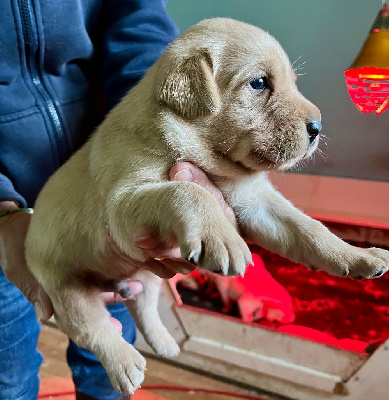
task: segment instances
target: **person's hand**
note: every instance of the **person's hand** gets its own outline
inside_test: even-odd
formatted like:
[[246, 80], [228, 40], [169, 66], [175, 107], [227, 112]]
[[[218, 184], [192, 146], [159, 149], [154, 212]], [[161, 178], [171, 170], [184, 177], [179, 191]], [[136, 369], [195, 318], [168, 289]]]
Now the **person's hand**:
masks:
[[[0, 265], [6, 277], [14, 284], [18, 287], [27, 298], [35, 307], [38, 319], [47, 320], [53, 313], [53, 309], [50, 299], [36, 280], [27, 267], [24, 254], [24, 244], [31, 217], [31, 215], [23, 212], [16, 213], [7, 215], [0, 218]], [[1, 210], [7, 210], [18, 209], [15, 203], [11, 202], [0, 202]]]
[[[24, 244], [31, 216], [23, 211], [0, 217], [0, 264], [7, 278], [19, 288], [26, 297], [35, 307], [38, 320], [45, 321], [53, 315], [53, 306], [48, 296], [27, 267], [24, 252]], [[133, 240], [137, 247], [142, 249], [148, 257], [145, 267], [162, 278], [169, 278], [174, 276], [177, 272], [188, 273], [195, 267], [181, 258], [179, 245], [167, 247], [148, 226], [140, 226], [134, 231], [130, 240]], [[187, 162], [181, 162], [172, 167], [169, 179], [177, 181], [191, 181], [202, 186], [218, 200], [226, 215], [234, 226], [236, 226], [236, 220], [232, 210], [225, 201], [220, 191], [208, 178], [202, 170]], [[112, 292], [101, 293], [106, 304], [126, 301], [119, 294]], [[128, 285], [133, 297], [143, 291], [141, 282], [128, 280]], [[0, 202], [0, 209], [17, 209], [17, 205], [12, 202]], [[133, 261], [122, 254], [118, 254], [132, 265]], [[113, 323], [120, 329], [117, 321]]]
[[[157, 236], [150, 227], [144, 226], [140, 226], [134, 230], [131, 239], [135, 243], [137, 247], [143, 249], [145, 255], [149, 257], [145, 265], [150, 271], [163, 278], [171, 278], [178, 272], [185, 274], [190, 273], [196, 266], [181, 258], [180, 249], [178, 243], [172, 247], [167, 247]], [[174, 181], [189, 181], [197, 184], [201, 186], [214, 196], [219, 203], [228, 219], [234, 227], [238, 227], [235, 215], [232, 209], [225, 200], [220, 190], [215, 186], [201, 169], [188, 162], [180, 162], [173, 166], [169, 175], [170, 179]]]

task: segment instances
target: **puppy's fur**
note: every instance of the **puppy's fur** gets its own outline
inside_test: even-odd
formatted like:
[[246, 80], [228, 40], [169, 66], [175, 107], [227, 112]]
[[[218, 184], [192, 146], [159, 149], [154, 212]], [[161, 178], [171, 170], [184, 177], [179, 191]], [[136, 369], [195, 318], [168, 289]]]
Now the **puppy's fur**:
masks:
[[[232, 275], [243, 274], [251, 256], [246, 244], [241, 237], [315, 269], [325, 270], [332, 274], [355, 277], [370, 277], [388, 270], [389, 253], [383, 250], [354, 248], [333, 235], [323, 226], [295, 208], [273, 188], [266, 175], [268, 170], [284, 170], [312, 154], [317, 146], [318, 138], [310, 144], [306, 127], [308, 121], [321, 119], [319, 110], [299, 93], [295, 84], [296, 76], [285, 53], [275, 39], [258, 28], [229, 19], [213, 19], [198, 23], [175, 41], [141, 81], [108, 116], [92, 137], [46, 184], [37, 201], [26, 244], [26, 256], [31, 270], [51, 298], [59, 327], [80, 346], [91, 349], [103, 364], [117, 390], [131, 392], [139, 386], [144, 376], [145, 360], [133, 347], [126, 343], [109, 321], [109, 315], [94, 284], [96, 278], [115, 283], [126, 278], [140, 280], [145, 291], [127, 304], [145, 338], [157, 353], [164, 356], [175, 356], [180, 349], [162, 324], [157, 311], [160, 278], [145, 270], [136, 271], [112, 250], [112, 238], [125, 255], [142, 263], [144, 255], [130, 240], [134, 227], [145, 224], [153, 227], [167, 243], [178, 240], [182, 256], [203, 268]], [[182, 159], [201, 167], [219, 188], [236, 214], [239, 232], [228, 221], [217, 201], [203, 188], [191, 182], [171, 182], [168, 178], [170, 168]], [[249, 83], [264, 76], [270, 84], [262, 90], [253, 89]]]

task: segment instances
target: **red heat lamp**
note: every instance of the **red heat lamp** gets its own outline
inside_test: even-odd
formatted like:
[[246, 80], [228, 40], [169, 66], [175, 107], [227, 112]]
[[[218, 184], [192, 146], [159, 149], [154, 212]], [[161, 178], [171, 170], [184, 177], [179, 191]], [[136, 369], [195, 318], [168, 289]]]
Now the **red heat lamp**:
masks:
[[345, 73], [347, 88], [352, 100], [358, 109], [364, 113], [374, 112], [378, 115], [382, 113], [389, 108], [389, 8], [387, 0], [384, 0], [382, 9], [380, 10], [367, 38], [357, 57], [349, 68]]

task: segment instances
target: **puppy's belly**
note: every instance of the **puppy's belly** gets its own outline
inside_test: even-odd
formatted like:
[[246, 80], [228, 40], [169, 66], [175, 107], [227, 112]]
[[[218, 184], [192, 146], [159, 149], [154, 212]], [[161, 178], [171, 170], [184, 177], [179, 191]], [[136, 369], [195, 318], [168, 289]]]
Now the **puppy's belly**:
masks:
[[72, 273], [84, 265], [93, 268], [98, 265], [99, 255], [104, 253], [106, 238], [106, 231], [102, 209], [100, 205], [101, 201], [95, 187], [93, 186], [87, 163], [88, 153], [84, 151], [75, 155], [52, 176], [42, 190], [37, 200], [26, 240], [26, 254], [27, 262], [35, 274], [44, 275], [41, 270], [54, 269], [66, 269], [66, 272]]

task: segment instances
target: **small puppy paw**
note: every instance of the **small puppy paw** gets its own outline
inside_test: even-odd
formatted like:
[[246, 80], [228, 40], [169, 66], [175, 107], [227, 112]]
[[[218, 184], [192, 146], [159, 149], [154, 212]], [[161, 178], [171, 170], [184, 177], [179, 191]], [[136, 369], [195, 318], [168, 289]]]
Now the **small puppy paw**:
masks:
[[357, 263], [350, 267], [348, 275], [352, 278], [360, 280], [363, 279], [374, 278], [378, 278], [384, 275], [389, 269], [389, 251], [384, 250], [379, 248], [370, 248], [366, 249], [361, 249], [360, 256]]
[[177, 357], [180, 352], [180, 348], [172, 336], [168, 336], [166, 335], [161, 341], [161, 337], [158, 341], [158, 343], [154, 342], [152, 345], [152, 347], [156, 354], [162, 357], [168, 358]]
[[191, 263], [202, 268], [224, 275], [243, 275], [248, 264], [252, 263], [251, 253], [247, 245], [230, 223], [226, 221], [214, 224], [210, 226], [209, 223], [199, 224], [196, 230], [180, 241], [180, 245], [182, 257]]
[[166, 326], [162, 326], [157, 329], [148, 329], [145, 333], [145, 338], [147, 342], [157, 355], [167, 358], [176, 357], [180, 352], [180, 348], [177, 343], [172, 336], [165, 327]]
[[340, 276], [348, 276], [351, 278], [359, 280], [374, 278], [378, 278], [384, 275], [389, 269], [389, 251], [377, 248], [370, 248], [366, 249], [360, 248], [354, 248], [353, 251], [343, 257], [341, 257], [334, 267], [327, 270], [330, 273]]
[[115, 358], [113, 359], [107, 360], [103, 363], [110, 378], [113, 386], [117, 391], [130, 394], [134, 393], [135, 390], [139, 388], [144, 379], [144, 373], [146, 366], [146, 362], [143, 356], [128, 343], [123, 343], [120, 347], [119, 351], [112, 352]]

